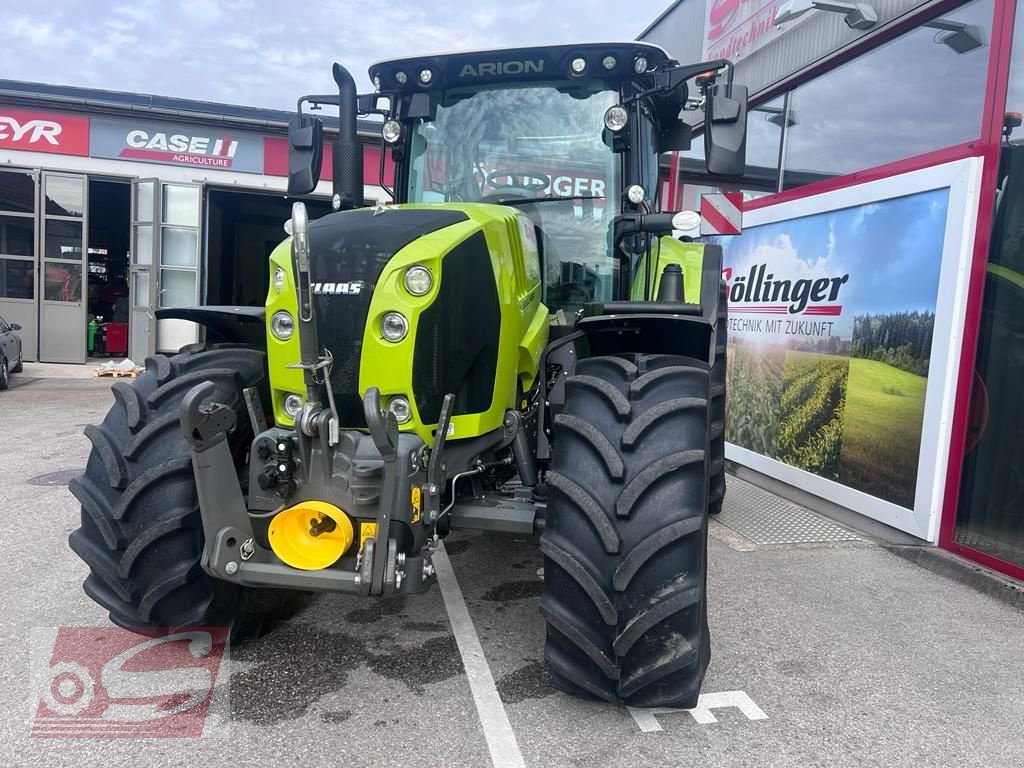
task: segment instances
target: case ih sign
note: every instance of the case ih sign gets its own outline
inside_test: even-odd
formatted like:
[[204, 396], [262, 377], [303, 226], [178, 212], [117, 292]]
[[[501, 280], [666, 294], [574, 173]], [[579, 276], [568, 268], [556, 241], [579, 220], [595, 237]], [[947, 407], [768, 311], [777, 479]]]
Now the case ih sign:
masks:
[[8, 149], [70, 155], [85, 156], [89, 155], [89, 119], [85, 117], [29, 111], [0, 107], [0, 149]]
[[263, 173], [263, 136], [256, 134], [240, 133], [223, 128], [147, 121], [136, 121], [93, 118], [90, 154], [95, 157], [152, 162], [182, 166], [253, 173]]

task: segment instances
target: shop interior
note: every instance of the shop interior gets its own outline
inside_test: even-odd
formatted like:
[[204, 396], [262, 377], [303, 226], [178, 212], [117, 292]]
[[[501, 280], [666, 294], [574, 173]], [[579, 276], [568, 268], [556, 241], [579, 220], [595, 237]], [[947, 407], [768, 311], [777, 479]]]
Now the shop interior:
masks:
[[[268, 256], [287, 236], [282, 225], [290, 218], [293, 200], [278, 194], [243, 192], [210, 188], [207, 192], [207, 264], [206, 305], [260, 306], [264, 305], [269, 285]], [[328, 201], [306, 199], [306, 204], [311, 220], [332, 212]]]
[[88, 194], [88, 356], [123, 356], [127, 354], [129, 319], [130, 315], [128, 282], [130, 238], [130, 184], [126, 181], [90, 178]]

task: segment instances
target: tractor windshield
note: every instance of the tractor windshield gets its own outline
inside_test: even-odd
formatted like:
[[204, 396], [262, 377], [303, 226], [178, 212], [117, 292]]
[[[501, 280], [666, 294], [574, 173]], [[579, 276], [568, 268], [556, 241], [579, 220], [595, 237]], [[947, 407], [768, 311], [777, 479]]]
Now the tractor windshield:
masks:
[[609, 250], [609, 227], [618, 206], [620, 161], [605, 138], [603, 114], [618, 98], [616, 91], [565, 92], [549, 85], [508, 89], [483, 90], [463, 98], [445, 97], [436, 107], [435, 119], [418, 121], [412, 127], [407, 197], [410, 202], [482, 202], [512, 204], [530, 216], [540, 231], [545, 274], [545, 303], [554, 311], [573, 311], [586, 302], [611, 300], [616, 282], [615, 265]]

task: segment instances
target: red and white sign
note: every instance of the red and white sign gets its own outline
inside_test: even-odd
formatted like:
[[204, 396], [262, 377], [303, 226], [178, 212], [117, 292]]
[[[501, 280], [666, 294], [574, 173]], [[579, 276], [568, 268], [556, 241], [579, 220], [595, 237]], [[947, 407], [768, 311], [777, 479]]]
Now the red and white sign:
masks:
[[700, 230], [700, 235], [739, 235], [742, 231], [742, 210], [743, 198], [741, 192], [706, 193], [701, 196], [700, 213], [701, 217]]
[[127, 132], [125, 139], [126, 147], [119, 152], [121, 157], [136, 159], [163, 160], [172, 159], [175, 163], [230, 168], [238, 148], [238, 141], [232, 141], [229, 134], [218, 138], [205, 136], [157, 132], [152, 134], [144, 130], [138, 129]]
[[46, 668], [33, 668], [37, 701], [30, 735], [39, 738], [196, 738], [202, 735], [223, 658], [228, 632], [223, 628], [195, 628], [147, 639], [121, 629], [106, 627], [60, 627]]
[[8, 149], [70, 155], [87, 156], [89, 152], [89, 119], [84, 117], [20, 110], [0, 107], [0, 149]]
[[[264, 137], [263, 162], [264, 174], [275, 176], [288, 176], [288, 139], [276, 137]], [[363, 146], [363, 184], [377, 186], [380, 182], [380, 148], [375, 146]], [[333, 155], [331, 142], [324, 142], [320, 179], [326, 181], [332, 180], [333, 176], [332, 159]], [[394, 164], [388, 152], [385, 158], [383, 183], [389, 186], [394, 185]]]
[[704, 60], [726, 58], [736, 63], [786, 32], [793, 26], [803, 21], [804, 17], [788, 22], [785, 29], [780, 30], [775, 23], [775, 17], [782, 0], [713, 0], [708, 2], [705, 20], [703, 51]]
[[91, 156], [123, 160], [137, 160], [172, 165], [196, 166], [205, 169], [252, 173], [262, 173], [262, 136], [254, 133], [238, 132], [220, 127], [208, 127], [158, 121], [94, 118], [91, 125], [90, 152]]

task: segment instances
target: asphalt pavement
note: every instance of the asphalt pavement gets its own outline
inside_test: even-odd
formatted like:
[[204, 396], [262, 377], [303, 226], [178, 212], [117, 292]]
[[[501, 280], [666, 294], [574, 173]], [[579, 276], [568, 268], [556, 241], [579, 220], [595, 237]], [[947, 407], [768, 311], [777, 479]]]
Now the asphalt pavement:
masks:
[[[64, 378], [50, 370], [24, 376], [0, 396], [0, 490], [4, 503], [0, 677], [7, 683], [0, 704], [0, 766], [481, 766], [992, 766], [1024, 766], [1024, 612], [892, 554], [869, 537], [834, 525], [739, 480], [732, 481], [721, 521], [712, 525], [709, 586], [713, 656], [699, 709], [688, 711], [639, 711], [572, 698], [550, 689], [542, 659], [544, 628], [539, 611], [542, 557], [527, 541], [480, 534], [456, 534], [446, 539], [447, 577], [426, 595], [378, 600], [319, 595], [260, 640], [234, 649], [220, 667], [213, 701], [201, 737], [111, 738], [103, 723], [74, 737], [42, 738], [31, 735], [55, 640], [67, 628], [108, 627], [105, 613], [80, 591], [86, 568], [67, 548], [67, 536], [77, 525], [79, 510], [65, 483], [84, 466], [89, 447], [81, 428], [101, 419], [111, 401], [109, 379]], [[777, 533], [798, 518], [804, 540]], [[125, 633], [127, 647], [141, 640]]]

